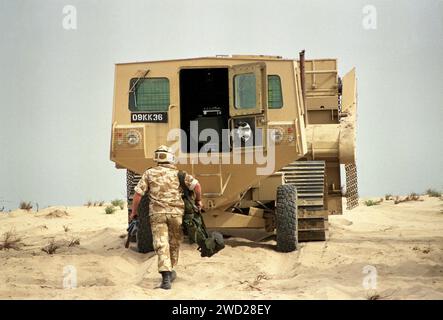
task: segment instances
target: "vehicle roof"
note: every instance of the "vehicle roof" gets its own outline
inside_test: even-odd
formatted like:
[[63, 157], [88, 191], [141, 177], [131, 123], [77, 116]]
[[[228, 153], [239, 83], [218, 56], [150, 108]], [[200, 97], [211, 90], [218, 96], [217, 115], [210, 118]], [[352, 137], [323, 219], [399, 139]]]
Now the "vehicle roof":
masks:
[[147, 61], [140, 61], [128, 62], [116, 63], [116, 65], [134, 64], [139, 63], [147, 63], [164, 62], [181, 61], [202, 60], [206, 60], [210, 59], [215, 60], [227, 59], [238, 60], [247, 60], [280, 61], [294, 61], [295, 59], [282, 58], [281, 56], [263, 55], [218, 55], [214, 56], [208, 56], [188, 58], [176, 59], [157, 60]]

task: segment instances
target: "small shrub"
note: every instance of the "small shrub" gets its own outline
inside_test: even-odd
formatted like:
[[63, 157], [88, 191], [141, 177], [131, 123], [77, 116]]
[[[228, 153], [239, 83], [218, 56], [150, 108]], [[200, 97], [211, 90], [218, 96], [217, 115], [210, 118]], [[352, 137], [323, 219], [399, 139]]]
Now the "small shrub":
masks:
[[393, 200], [393, 198], [392, 194], [386, 194], [385, 196], [385, 200]]
[[429, 197], [436, 197], [440, 198], [442, 195], [442, 193], [434, 189], [428, 189], [427, 188], [426, 193]]
[[78, 238], [73, 238], [69, 241], [68, 246], [68, 247], [72, 247], [75, 246], [80, 245], [80, 239]]
[[379, 293], [375, 290], [368, 290], [366, 293], [366, 299], [369, 300], [390, 300], [392, 296], [393, 292], [389, 293], [381, 294]]
[[384, 200], [382, 199], [378, 200], [367, 200], [363, 203], [367, 206], [371, 206], [378, 205]]
[[367, 296], [367, 300], [380, 300], [382, 298], [379, 294], [375, 293]]
[[119, 199], [114, 199], [116, 200], [111, 201], [111, 204], [116, 207], [120, 207], [121, 210], [125, 209], [124, 208], [125, 202], [123, 200]]
[[105, 213], [108, 214], [112, 214], [116, 212], [114, 211], [118, 210], [113, 206], [107, 206], [105, 209]]
[[93, 201], [87, 201], [89, 202], [85, 203], [85, 206], [90, 207], [91, 207], [93, 203], [91, 202]]
[[33, 207], [31, 203], [32, 202], [29, 202], [21, 201], [19, 207], [21, 209], [25, 210], [30, 211]]
[[64, 232], [68, 232], [70, 230], [69, 226], [65, 225], [63, 225]]
[[394, 204], [398, 204], [403, 202], [414, 201], [423, 201], [423, 200], [418, 194], [413, 192], [414, 193], [411, 193], [407, 196], [403, 198], [397, 196], [394, 201]]
[[17, 236], [15, 231], [14, 230], [10, 230], [10, 231], [4, 233], [2, 237], [2, 241], [0, 244], [0, 250], [6, 249], [10, 249], [19, 250], [21, 239]]
[[104, 205], [104, 201], [99, 201], [98, 204], [98, 206], [102, 207]]
[[56, 253], [56, 250], [60, 247], [56, 244], [55, 239], [51, 239], [51, 241], [44, 247], [41, 250], [47, 253], [52, 255], [52, 254]]
[[411, 199], [418, 199], [420, 195], [414, 192], [411, 193], [407, 196]]

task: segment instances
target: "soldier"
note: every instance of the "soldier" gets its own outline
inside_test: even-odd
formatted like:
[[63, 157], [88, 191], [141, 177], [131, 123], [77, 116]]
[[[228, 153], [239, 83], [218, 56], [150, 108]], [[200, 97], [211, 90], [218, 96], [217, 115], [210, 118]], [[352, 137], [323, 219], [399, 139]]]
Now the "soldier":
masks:
[[[171, 289], [171, 283], [176, 277], [176, 272], [172, 269], [177, 265], [179, 254], [179, 248], [182, 237], [182, 220], [184, 212], [184, 204], [181, 195], [181, 190], [178, 175], [178, 170], [174, 165], [175, 161], [174, 156], [170, 148], [162, 145], [154, 152], [154, 161], [157, 161], [158, 166], [146, 170], [135, 189], [131, 220], [137, 216], [137, 210], [142, 196], [147, 192], [150, 200], [149, 207], [149, 213], [152, 232], [154, 249], [158, 257], [158, 270], [162, 275], [162, 282], [160, 287], [164, 289]], [[185, 183], [189, 189], [194, 191], [195, 197], [195, 204], [201, 208], [201, 188], [199, 182], [193, 176], [186, 174], [185, 179]]]

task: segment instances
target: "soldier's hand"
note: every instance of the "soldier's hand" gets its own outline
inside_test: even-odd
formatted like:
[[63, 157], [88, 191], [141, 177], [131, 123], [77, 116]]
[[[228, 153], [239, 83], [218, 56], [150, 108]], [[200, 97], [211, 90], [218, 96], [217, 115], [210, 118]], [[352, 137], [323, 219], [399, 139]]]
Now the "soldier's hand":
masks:
[[203, 204], [201, 200], [197, 201], [195, 201], [196, 206], [200, 209], [201, 209], [203, 208]]
[[131, 214], [129, 218], [130, 218], [130, 221], [136, 220], [137, 218], [137, 214]]

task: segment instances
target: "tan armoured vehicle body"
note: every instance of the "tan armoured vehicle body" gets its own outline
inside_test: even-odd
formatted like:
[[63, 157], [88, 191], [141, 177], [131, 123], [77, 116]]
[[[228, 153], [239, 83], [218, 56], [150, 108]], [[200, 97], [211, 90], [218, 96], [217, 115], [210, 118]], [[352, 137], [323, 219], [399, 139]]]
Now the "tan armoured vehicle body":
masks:
[[[354, 69], [339, 79], [336, 59], [305, 60], [303, 51], [298, 61], [271, 56], [223, 56], [173, 60], [116, 64], [110, 157], [118, 168], [127, 169], [128, 204], [130, 209], [134, 186], [146, 168], [154, 166], [153, 153], [159, 145], [165, 144], [176, 149], [179, 156], [178, 168], [194, 175], [202, 185], [205, 223], [208, 228], [263, 228], [271, 232], [276, 229], [278, 246], [283, 251], [294, 251], [298, 240], [325, 240], [325, 220], [328, 214], [342, 213], [342, 190], [340, 164], [346, 165], [348, 207], [352, 209], [358, 202], [355, 165], [356, 82]], [[205, 129], [212, 129], [219, 134], [219, 141], [204, 137]], [[192, 132], [200, 134], [200, 138], [193, 136]]]

